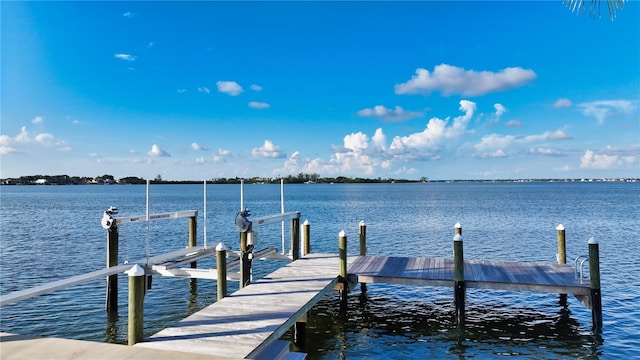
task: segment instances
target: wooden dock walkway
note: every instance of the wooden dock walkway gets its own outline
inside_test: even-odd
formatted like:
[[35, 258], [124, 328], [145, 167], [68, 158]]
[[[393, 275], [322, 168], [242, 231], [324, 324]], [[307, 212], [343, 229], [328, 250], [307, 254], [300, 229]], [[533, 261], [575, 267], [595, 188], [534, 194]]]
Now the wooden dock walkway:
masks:
[[[590, 288], [589, 283], [582, 283], [575, 279], [574, 267], [564, 264], [533, 262], [517, 262], [482, 260], [464, 260], [465, 283], [467, 288], [542, 292], [586, 296], [590, 295]], [[375, 256], [363, 256], [357, 258], [351, 265], [348, 271], [351, 281], [365, 283], [390, 283], [412, 285], [454, 287], [454, 260], [450, 258], [418, 258]]]
[[199, 311], [170, 327], [161, 331], [135, 346], [139, 347], [241, 358], [275, 358], [264, 354], [273, 350], [267, 349], [301, 318], [323, 297], [332, 290], [338, 282], [338, 256], [331, 254], [310, 254], [279, 269], [267, 276]]

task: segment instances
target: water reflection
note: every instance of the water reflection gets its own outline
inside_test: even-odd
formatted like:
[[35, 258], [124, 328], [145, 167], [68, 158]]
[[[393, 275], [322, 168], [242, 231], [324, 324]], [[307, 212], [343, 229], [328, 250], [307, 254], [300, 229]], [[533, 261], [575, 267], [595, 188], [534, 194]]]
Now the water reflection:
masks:
[[308, 359], [363, 358], [373, 359], [382, 358], [400, 359], [433, 357], [444, 358], [492, 357], [506, 355], [539, 358], [597, 358], [600, 354], [601, 337], [595, 336], [572, 316], [570, 309], [559, 301], [543, 309], [496, 303], [467, 304], [466, 322], [463, 327], [458, 325], [452, 298], [448, 300], [438, 296], [409, 298], [390, 296], [388, 291], [377, 292], [372, 286], [368, 290], [350, 294], [347, 313], [341, 312], [338, 294], [330, 294], [312, 309], [307, 328], [307, 343]]

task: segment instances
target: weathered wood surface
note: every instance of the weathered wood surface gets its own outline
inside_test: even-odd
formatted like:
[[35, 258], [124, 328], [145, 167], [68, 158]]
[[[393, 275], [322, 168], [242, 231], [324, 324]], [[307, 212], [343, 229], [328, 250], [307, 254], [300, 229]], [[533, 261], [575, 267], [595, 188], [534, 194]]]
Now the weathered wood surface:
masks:
[[[581, 283], [575, 279], [574, 269], [568, 265], [562, 264], [534, 262], [517, 262], [482, 260], [464, 260], [464, 267], [465, 284], [467, 288], [474, 288], [573, 294], [578, 295], [590, 295], [589, 283]], [[436, 286], [454, 286], [454, 264], [453, 259], [445, 258], [417, 258], [374, 256], [358, 257], [349, 268], [348, 273], [359, 282], [370, 283], [391, 283], [411, 285]]]
[[0, 332], [0, 359], [5, 360], [28, 360], [51, 359], [70, 360], [74, 359], [81, 360], [199, 360], [232, 360], [227, 357], [171, 351], [165, 351], [131, 347], [124, 345], [78, 340], [55, 338], [41, 338]]
[[282, 335], [315, 304], [337, 284], [338, 266], [338, 256], [330, 254], [310, 254], [277, 270], [271, 274], [186, 318], [173, 326], [161, 331], [135, 346], [140, 347], [244, 358], [252, 358], [258, 355]]

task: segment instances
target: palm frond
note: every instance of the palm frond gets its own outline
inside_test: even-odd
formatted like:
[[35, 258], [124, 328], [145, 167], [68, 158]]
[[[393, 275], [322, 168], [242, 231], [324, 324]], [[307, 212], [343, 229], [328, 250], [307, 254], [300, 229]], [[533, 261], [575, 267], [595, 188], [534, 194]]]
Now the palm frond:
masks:
[[[590, 16], [594, 18], [601, 18], [601, 0], [565, 0], [565, 4], [572, 12], [577, 13], [582, 12], [586, 12], [588, 7]], [[611, 20], [613, 21], [616, 16], [616, 12], [623, 9], [624, 3], [629, 0], [606, 0], [608, 12]], [[589, 5], [586, 3], [589, 2]]]

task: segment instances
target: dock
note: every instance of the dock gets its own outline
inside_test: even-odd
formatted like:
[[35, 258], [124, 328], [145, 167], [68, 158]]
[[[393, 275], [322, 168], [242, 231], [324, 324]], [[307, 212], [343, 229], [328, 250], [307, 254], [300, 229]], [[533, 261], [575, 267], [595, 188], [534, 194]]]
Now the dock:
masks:
[[[586, 296], [590, 294], [590, 283], [581, 283], [575, 276], [574, 268], [565, 264], [560, 264], [536, 262], [518, 262], [483, 260], [464, 260], [464, 267], [466, 288], [540, 292]], [[350, 281], [362, 283], [384, 283], [419, 286], [435, 286], [454, 287], [454, 260], [449, 258], [420, 258], [377, 256], [363, 256], [356, 259], [348, 270]]]
[[[304, 359], [305, 353], [290, 352], [290, 342], [279, 339], [293, 327], [296, 344], [303, 344], [307, 314], [320, 300], [333, 291], [340, 291], [341, 310], [348, 311], [347, 302], [348, 292], [358, 283], [387, 283], [411, 286], [453, 287], [457, 324], [464, 326], [466, 288], [555, 293], [563, 297], [574, 295], [591, 310], [594, 332], [601, 331], [602, 319], [598, 242], [593, 239], [589, 239], [589, 255], [577, 257], [573, 267], [566, 264], [564, 227], [558, 226], [558, 263], [523, 262], [465, 259], [463, 253], [462, 228], [456, 223], [452, 258], [372, 256], [366, 254], [366, 225], [360, 222], [360, 252], [358, 256], [347, 254], [347, 238], [343, 230], [338, 236], [337, 254], [311, 253], [309, 222], [300, 225], [300, 212], [276, 214], [250, 221], [247, 208], [236, 216], [236, 225], [240, 233], [240, 254], [227, 254], [228, 248], [219, 243], [215, 251], [195, 244], [196, 211], [189, 211], [146, 216], [147, 220], [189, 217], [189, 240], [187, 248], [126, 264], [118, 264], [118, 225], [131, 221], [142, 221], [142, 217], [112, 218], [118, 211], [112, 207], [105, 212], [102, 222], [107, 232], [108, 245], [107, 268], [89, 273], [0, 296], [0, 307], [98, 278], [107, 276], [107, 312], [117, 308], [117, 273], [127, 272], [129, 283], [128, 346], [77, 340], [42, 338], [0, 333], [0, 351], [3, 359], [30, 359], [54, 357], [64, 359], [238, 359]], [[144, 335], [144, 296], [153, 296], [148, 287], [147, 278], [156, 275], [216, 280], [218, 287], [218, 301], [145, 339]], [[285, 221], [291, 220], [291, 255], [278, 254], [277, 258], [286, 258], [292, 261], [254, 283], [251, 278], [252, 260], [275, 255], [275, 249], [254, 250], [252, 227]], [[216, 256], [216, 269], [196, 269], [196, 259]], [[227, 295], [227, 279], [240, 281], [239, 291]], [[303, 256], [299, 256], [301, 231], [303, 235]], [[241, 268], [239, 273], [227, 274], [227, 269]], [[585, 263], [588, 268], [588, 277], [583, 276]], [[189, 263], [190, 268], [179, 268]]]
[[339, 260], [336, 254], [309, 254], [279, 269], [267, 276], [195, 313], [174, 325], [161, 331], [134, 346], [154, 349], [243, 358], [259, 359], [278, 358], [272, 354], [272, 345], [300, 319], [304, 318], [309, 310], [338, 284], [337, 276]]

